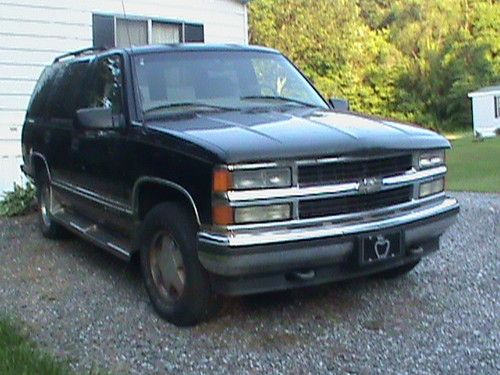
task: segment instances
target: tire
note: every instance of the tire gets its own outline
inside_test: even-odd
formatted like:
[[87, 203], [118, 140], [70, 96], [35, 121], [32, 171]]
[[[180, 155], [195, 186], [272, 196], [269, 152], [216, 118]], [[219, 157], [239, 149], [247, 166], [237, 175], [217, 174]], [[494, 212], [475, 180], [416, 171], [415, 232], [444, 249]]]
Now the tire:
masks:
[[408, 273], [414, 269], [420, 262], [420, 259], [411, 262], [398, 267], [377, 273], [375, 276], [378, 277], [389, 279], [397, 278], [402, 276]]
[[178, 326], [192, 326], [209, 318], [215, 313], [219, 305], [219, 299], [212, 291], [208, 274], [199, 261], [197, 253], [197, 224], [189, 209], [182, 204], [173, 202], [158, 204], [147, 213], [143, 223], [140, 237], [141, 243], [140, 257], [142, 273], [147, 292], [156, 311], [162, 318]]
[[37, 178], [36, 184], [37, 192], [36, 191], [37, 196], [39, 219], [39, 226], [44, 237], [51, 239], [62, 239], [68, 237], [69, 233], [64, 227], [54, 221], [51, 211], [50, 197], [51, 195], [51, 188], [47, 178]]

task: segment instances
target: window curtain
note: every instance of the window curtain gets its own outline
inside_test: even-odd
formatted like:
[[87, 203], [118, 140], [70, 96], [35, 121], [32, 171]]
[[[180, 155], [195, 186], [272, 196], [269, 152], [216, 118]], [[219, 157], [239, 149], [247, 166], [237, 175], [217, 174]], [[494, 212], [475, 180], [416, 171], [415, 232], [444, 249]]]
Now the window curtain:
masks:
[[147, 21], [128, 20], [122, 19], [116, 19], [116, 47], [124, 47], [139, 46], [148, 44], [148, 26]]
[[159, 22], [152, 22], [152, 43], [154, 44], [173, 43], [177, 43], [181, 42], [180, 29], [180, 25], [175, 24], [171, 24]]

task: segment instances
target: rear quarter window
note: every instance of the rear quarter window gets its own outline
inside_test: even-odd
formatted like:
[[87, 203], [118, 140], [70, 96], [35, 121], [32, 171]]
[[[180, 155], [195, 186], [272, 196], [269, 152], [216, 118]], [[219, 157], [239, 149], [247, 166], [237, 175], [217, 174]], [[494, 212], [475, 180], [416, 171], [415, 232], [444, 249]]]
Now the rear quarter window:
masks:
[[53, 65], [45, 68], [42, 72], [35, 86], [29, 103], [27, 112], [28, 116], [33, 117], [42, 117], [45, 111], [45, 107], [53, 84], [54, 78], [58, 71], [58, 67]]
[[74, 117], [75, 112], [79, 105], [81, 94], [88, 68], [88, 62], [75, 62], [63, 66], [55, 76], [53, 86], [51, 90], [47, 111], [48, 116], [54, 118], [70, 119]]

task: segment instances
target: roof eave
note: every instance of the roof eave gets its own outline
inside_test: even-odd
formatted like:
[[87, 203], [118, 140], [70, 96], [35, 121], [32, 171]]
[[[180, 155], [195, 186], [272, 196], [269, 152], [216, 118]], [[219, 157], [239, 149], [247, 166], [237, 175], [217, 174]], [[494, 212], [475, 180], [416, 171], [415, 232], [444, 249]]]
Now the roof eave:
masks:
[[469, 93], [468, 96], [470, 98], [485, 96], [500, 95], [500, 90], [496, 90], [492, 91], [474, 92]]

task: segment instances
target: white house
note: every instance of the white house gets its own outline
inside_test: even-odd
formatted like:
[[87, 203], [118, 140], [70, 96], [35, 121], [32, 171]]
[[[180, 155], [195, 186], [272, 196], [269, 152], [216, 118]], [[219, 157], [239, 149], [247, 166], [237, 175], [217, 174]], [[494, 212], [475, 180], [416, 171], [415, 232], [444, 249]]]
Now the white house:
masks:
[[21, 182], [21, 174], [19, 168], [21, 161], [20, 139], [23, 120], [31, 92], [42, 69], [53, 61], [55, 57], [66, 52], [93, 46], [97, 47], [128, 46], [130, 41], [133, 45], [157, 43], [196, 42], [246, 44], [248, 40], [246, 0], [122, 0], [14, 0], [0, 0], [0, 194], [12, 188], [14, 181]]
[[498, 86], [487, 87], [470, 93], [468, 95], [472, 100], [473, 122], [474, 132], [475, 134], [483, 137], [494, 136], [500, 127], [500, 85]]

